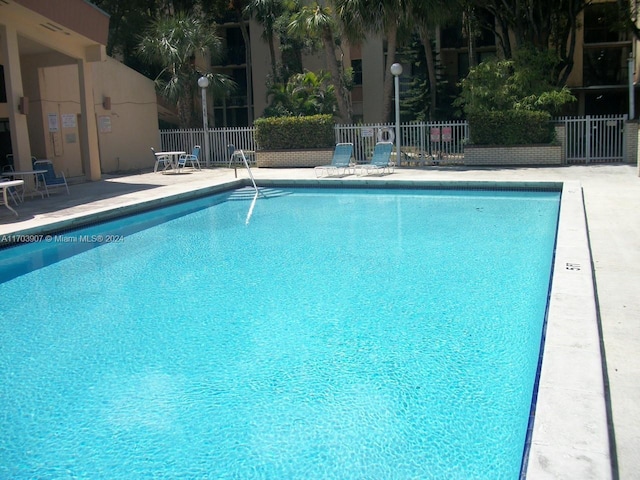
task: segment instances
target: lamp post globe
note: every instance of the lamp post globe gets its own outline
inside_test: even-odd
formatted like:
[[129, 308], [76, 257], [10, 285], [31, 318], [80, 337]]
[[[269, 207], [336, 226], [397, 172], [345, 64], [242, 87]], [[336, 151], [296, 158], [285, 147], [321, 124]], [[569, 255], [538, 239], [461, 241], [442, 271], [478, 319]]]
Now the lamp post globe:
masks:
[[205, 76], [203, 76], [199, 78], [197, 83], [199, 87], [204, 89], [208, 87], [209, 85], [209, 79]]
[[402, 65], [398, 63], [395, 63], [391, 65], [390, 70], [393, 76], [397, 77], [402, 74], [403, 70], [403, 69]]
[[396, 165], [400, 167], [401, 153], [400, 122], [400, 115], [399, 92], [399, 77], [403, 71], [402, 65], [398, 63], [393, 63], [390, 68], [390, 71], [394, 77], [395, 95], [395, 120], [396, 124], [395, 129], [396, 153]]
[[203, 130], [204, 138], [204, 157], [206, 166], [209, 166], [209, 144], [208, 121], [207, 108], [206, 89], [209, 85], [209, 80], [206, 76], [202, 76], [197, 80], [198, 86], [201, 88], [202, 98]]

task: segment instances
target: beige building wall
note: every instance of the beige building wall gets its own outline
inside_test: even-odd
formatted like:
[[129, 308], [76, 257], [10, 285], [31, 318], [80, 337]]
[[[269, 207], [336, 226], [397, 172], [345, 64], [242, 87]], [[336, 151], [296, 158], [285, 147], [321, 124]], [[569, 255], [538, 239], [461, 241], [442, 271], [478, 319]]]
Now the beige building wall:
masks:
[[[267, 79], [271, 72], [271, 61], [268, 43], [262, 37], [264, 28], [252, 18], [250, 25], [250, 36], [252, 60], [252, 81], [253, 91], [254, 119], [262, 116], [268, 104], [267, 99]], [[278, 46], [276, 42], [276, 63], [280, 62]]]
[[384, 58], [383, 43], [381, 38], [371, 38], [361, 46], [362, 58], [362, 69], [363, 83], [363, 123], [378, 123], [383, 121], [383, 104], [382, 99], [384, 96], [383, 92], [384, 76]]
[[[83, 0], [14, 0], [0, 5], [0, 62], [4, 67], [8, 102], [0, 104], [0, 118], [9, 118], [15, 168], [25, 170], [31, 167], [31, 157], [51, 159], [57, 171], [63, 171], [68, 178], [99, 180], [102, 173], [153, 168], [154, 162], [150, 147], [159, 147], [158, 110], [154, 82], [104, 54], [108, 30], [108, 15]], [[18, 105], [27, 102], [28, 112], [21, 111]]]
[[[157, 151], [160, 146], [160, 136], [158, 126], [158, 112], [154, 82], [144, 76], [109, 57], [106, 62], [93, 65], [94, 83], [94, 101], [98, 122], [98, 136], [102, 169], [103, 173], [149, 168], [153, 167], [154, 161], [150, 148], [154, 147]], [[105, 108], [105, 98], [110, 98], [110, 109]]]
[[[101, 173], [107, 173], [144, 169], [153, 166], [153, 158], [149, 147], [159, 148], [158, 113], [154, 82], [110, 57], [103, 62], [90, 63], [93, 87], [91, 95], [97, 129]], [[27, 91], [33, 92], [28, 120], [32, 156], [52, 160], [56, 169], [64, 172], [67, 177], [79, 177], [86, 174], [82, 160], [81, 141], [82, 112], [80, 106], [80, 90], [77, 65], [40, 68], [38, 58], [23, 62], [23, 82]]]

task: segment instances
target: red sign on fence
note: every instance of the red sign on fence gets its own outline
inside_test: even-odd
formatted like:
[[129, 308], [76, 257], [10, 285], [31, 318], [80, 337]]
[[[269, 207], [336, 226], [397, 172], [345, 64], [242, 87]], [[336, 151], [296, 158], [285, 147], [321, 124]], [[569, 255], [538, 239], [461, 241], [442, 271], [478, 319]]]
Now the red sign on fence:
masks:
[[452, 131], [451, 127], [443, 127], [442, 130], [442, 141], [446, 142], [450, 142], [452, 139]]

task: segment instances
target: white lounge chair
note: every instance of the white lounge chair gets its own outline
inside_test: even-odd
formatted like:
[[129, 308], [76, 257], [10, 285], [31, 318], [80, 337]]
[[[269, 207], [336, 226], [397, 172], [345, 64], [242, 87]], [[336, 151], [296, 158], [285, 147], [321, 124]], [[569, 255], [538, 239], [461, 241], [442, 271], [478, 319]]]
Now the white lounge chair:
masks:
[[371, 173], [383, 174], [386, 173], [393, 173], [395, 164], [389, 160], [393, 149], [393, 143], [389, 142], [378, 142], [375, 147], [372, 159], [369, 164], [356, 165], [356, 173], [359, 175], [367, 175]]
[[314, 170], [317, 178], [324, 175], [328, 176], [339, 175], [341, 171], [343, 175], [346, 175], [350, 166], [353, 153], [353, 143], [338, 143], [335, 147], [331, 165], [316, 166]]

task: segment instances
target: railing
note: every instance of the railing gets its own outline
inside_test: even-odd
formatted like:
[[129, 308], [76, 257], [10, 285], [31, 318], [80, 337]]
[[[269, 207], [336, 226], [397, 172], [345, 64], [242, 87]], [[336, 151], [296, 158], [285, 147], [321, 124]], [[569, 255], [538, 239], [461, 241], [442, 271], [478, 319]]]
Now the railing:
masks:
[[[209, 137], [209, 146], [210, 150], [208, 159], [203, 156], [204, 164], [209, 165], [225, 166], [229, 163], [228, 145], [232, 144], [239, 150], [247, 152], [254, 152], [256, 148], [254, 129], [253, 127], [237, 127], [233, 128], [209, 129], [208, 133]], [[160, 132], [162, 150], [167, 151], [191, 151], [194, 145], [204, 145], [204, 129], [183, 129], [181, 130], [163, 130]], [[250, 162], [254, 160], [254, 156], [249, 155]]]
[[558, 124], [564, 125], [565, 130], [564, 137], [565, 162], [569, 164], [620, 162], [625, 160], [625, 125], [628, 115], [614, 115], [609, 116], [564, 117], [554, 120]]
[[[553, 120], [557, 124], [564, 126], [564, 135], [559, 139], [564, 145], [564, 162], [569, 164], [617, 162], [624, 161], [628, 155], [626, 141], [626, 115], [608, 116], [564, 117]], [[406, 123], [400, 126], [402, 156], [398, 165], [464, 164], [464, 147], [469, 138], [469, 128], [466, 121], [445, 121], [441, 122]], [[395, 124], [386, 123], [335, 126], [335, 143], [350, 142], [354, 144], [354, 153], [357, 163], [369, 163], [376, 143], [380, 141], [395, 141]], [[257, 149], [254, 127], [210, 129], [208, 133], [210, 149], [209, 162], [204, 159], [206, 165], [226, 166], [229, 161], [227, 146], [231, 144], [239, 150], [253, 153]], [[161, 130], [161, 145], [163, 151], [190, 151], [194, 145], [204, 145], [204, 131], [200, 129]], [[255, 155], [247, 155], [250, 165], [255, 162]]]
[[[408, 123], [400, 125], [401, 144], [402, 157], [399, 164], [432, 164], [437, 163], [462, 164], [464, 160], [464, 146], [469, 137], [467, 121], [447, 121], [445, 122]], [[357, 163], [368, 163], [371, 158], [375, 144], [379, 141], [395, 141], [395, 126], [391, 124], [378, 123], [378, 124], [344, 125], [336, 125], [335, 129], [336, 137], [336, 143], [349, 142], [354, 144], [354, 150]]]

